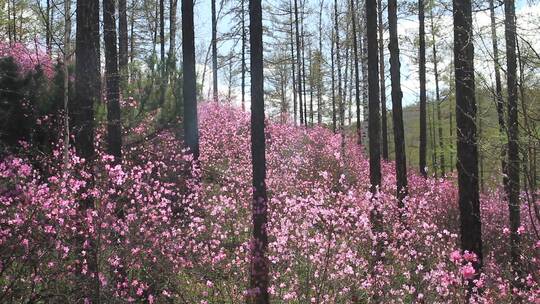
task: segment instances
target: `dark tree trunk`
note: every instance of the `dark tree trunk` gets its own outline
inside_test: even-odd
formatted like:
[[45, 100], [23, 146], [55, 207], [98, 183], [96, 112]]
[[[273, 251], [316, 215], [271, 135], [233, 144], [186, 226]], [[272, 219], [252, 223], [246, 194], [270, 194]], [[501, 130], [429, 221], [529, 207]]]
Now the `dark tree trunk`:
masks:
[[[478, 279], [483, 260], [481, 230], [478, 176], [478, 156], [476, 126], [476, 118], [477, 112], [475, 96], [474, 53], [474, 47], [472, 43], [472, 8], [470, 0], [453, 0], [454, 35], [454, 51], [455, 73], [456, 99], [457, 143], [458, 180], [460, 217], [461, 249], [477, 254], [477, 260], [472, 264], [476, 271], [474, 279]], [[467, 293], [470, 297], [474, 285], [473, 278], [467, 281], [469, 288]]]
[[[87, 160], [88, 170], [92, 171], [92, 164], [95, 158], [94, 135], [94, 104], [99, 103], [101, 90], [100, 85], [100, 46], [99, 23], [99, 0], [90, 0], [86, 1], [77, 1], [76, 15], [76, 38], [75, 97], [69, 111], [72, 116], [70, 120], [77, 154]], [[94, 277], [87, 276], [83, 277], [84, 286], [81, 290], [82, 296], [88, 298], [93, 303], [100, 303], [99, 282], [97, 278], [98, 265], [97, 260], [97, 246], [95, 238], [90, 236], [89, 240], [79, 239], [82, 252], [82, 244], [86, 241], [90, 242], [86, 256], [89, 273]], [[95, 207], [92, 199], [86, 199], [81, 204], [82, 212]], [[92, 187], [92, 180], [87, 185], [88, 189]]]
[[296, 50], [298, 71], [297, 78], [298, 94], [299, 106], [300, 122], [301, 126], [304, 122], [304, 113], [302, 98], [302, 72], [301, 65], [302, 67], [301, 54], [301, 46], [299, 26], [298, 4], [298, 0], [294, 0], [295, 28], [296, 26]]
[[118, 61], [119, 65], [119, 70], [123, 76], [122, 82], [125, 82], [126, 80], [128, 65], [128, 34], [127, 13], [127, 9], [126, 0], [119, 0], [118, 3], [119, 18], [118, 27], [119, 38], [118, 41], [118, 53], [119, 57]]
[[115, 0], [103, 0], [103, 7], [104, 38], [105, 46], [105, 69], [107, 105], [107, 143], [108, 153], [115, 157], [115, 163], [121, 163], [121, 148], [122, 144], [121, 123], [121, 116], [119, 100], [119, 83], [118, 62], [115, 14]]
[[342, 134], [344, 131], [344, 103], [341, 85], [341, 68], [340, 47], [339, 28], [338, 23], [339, 25], [339, 20], [338, 1], [334, 0], [334, 15], [335, 47], [336, 57], [337, 79], [337, 94], [339, 113], [339, 129]]
[[438, 59], [437, 53], [437, 49], [435, 37], [435, 27], [433, 17], [433, 11], [431, 11], [430, 17], [431, 29], [433, 57], [434, 71], [435, 82], [436, 100], [436, 105], [438, 128], [438, 140], [440, 153], [439, 155], [441, 176], [445, 176], [445, 166], [444, 147], [443, 134], [442, 123], [441, 106], [441, 102], [439, 84]]
[[264, 304], [269, 303], [268, 285], [269, 283], [269, 274], [268, 263], [266, 255], [268, 244], [268, 238], [266, 229], [267, 221], [267, 197], [265, 180], [266, 176], [265, 141], [265, 125], [263, 77], [263, 64], [262, 17], [261, 0], [250, 0], [250, 48], [251, 54], [250, 58], [251, 72], [251, 127], [253, 182], [252, 218], [253, 224], [253, 236], [251, 250], [250, 288], [253, 292], [253, 303], [258, 304]]
[[378, 0], [378, 14], [379, 48], [379, 59], [380, 87], [381, 109], [382, 136], [382, 155], [383, 159], [388, 160], [388, 146], [387, 123], [386, 94], [385, 75], [384, 48], [384, 28], [383, 15], [382, 0]]
[[176, 47], [177, 15], [177, 8], [178, 0], [170, 0], [169, 5], [169, 20], [170, 26], [169, 35], [170, 33], [169, 42], [169, 49], [167, 61], [168, 61], [167, 68], [167, 81], [170, 76], [172, 72], [176, 66]]
[[335, 66], [334, 53], [335, 47], [334, 43], [335, 37], [335, 31], [336, 30], [332, 29], [331, 42], [331, 79], [332, 101], [332, 129], [335, 134], [337, 130], [336, 100], [335, 87]]
[[517, 278], [515, 285], [521, 285], [518, 280], [522, 278], [523, 273], [520, 260], [521, 253], [520, 246], [520, 238], [518, 229], [521, 224], [520, 217], [520, 200], [519, 196], [520, 188], [520, 171], [518, 121], [518, 97], [517, 74], [516, 39], [516, 20], [514, 0], [504, 0], [505, 16], [505, 31], [507, 63], [508, 108], [508, 191], [509, 218], [510, 224], [510, 250], [513, 270]]
[[400, 77], [400, 70], [399, 49], [397, 27], [397, 0], [388, 0], [388, 17], [390, 37], [389, 45], [390, 57], [390, 62], [392, 105], [392, 112], [394, 137], [396, 168], [397, 191], [398, 205], [400, 209], [404, 206], [403, 200], [408, 193], [407, 185], [406, 155], [402, 108], [402, 95]]
[[352, 33], [354, 61], [355, 81], [355, 103], [356, 107], [357, 137], [358, 144], [361, 144], [361, 139], [360, 104], [360, 89], [359, 85], [360, 81], [359, 76], [359, 66], [358, 43], [358, 39], [356, 23], [357, 23], [356, 16], [357, 16], [355, 6], [355, 0], [351, 0], [350, 4], [351, 8]]
[[294, 47], [294, 42], [293, 13], [292, 4], [290, 4], [290, 37], [291, 55], [292, 75], [292, 79], [293, 101], [294, 122], [295, 126], [297, 123], [298, 113], [297, 97], [296, 82], [295, 63], [297, 59], [295, 58]]
[[496, 31], [494, 0], [490, 0], [490, 9], [491, 29], [495, 76], [495, 97], [499, 129], [499, 134], [501, 138], [501, 148], [500, 154], [501, 162], [501, 167], [503, 186], [507, 196], [508, 194], [508, 177], [507, 173], [506, 150], [506, 143], [502, 138], [507, 137], [504, 109], [504, 103], [502, 91], [502, 84], [500, 70], [498, 39]]
[[184, 113], [183, 125], [184, 123], [184, 139], [185, 143], [196, 160], [199, 158], [199, 143], [198, 126], [196, 92], [195, 48], [194, 41], [194, 31], [193, 0], [182, 0], [182, 30], [183, 72], [183, 83]]
[[167, 86], [166, 68], [165, 55], [165, 22], [164, 15], [165, 13], [164, 0], [160, 0], [159, 5], [159, 18], [160, 40], [160, 69], [159, 74], [160, 72], [160, 104], [163, 105], [165, 101], [166, 90]]
[[419, 67], [420, 89], [420, 136], [419, 159], [419, 165], [420, 173], [425, 177], [427, 177], [426, 167], [427, 165], [426, 161], [427, 137], [427, 124], [426, 119], [427, 115], [426, 106], [426, 54], [425, 31], [425, 7], [424, 0], [418, 0], [419, 20]]
[[309, 54], [309, 77], [308, 77], [310, 89], [309, 91], [310, 93], [309, 112], [310, 122], [310, 126], [314, 126], [314, 118], [313, 97], [313, 88], [314, 84], [313, 77], [313, 53], [310, 47]]
[[213, 99], [216, 103], [218, 100], [218, 77], [217, 72], [218, 74], [217, 41], [217, 28], [216, 5], [216, 0], [211, 0], [212, 32], [212, 63], [213, 85]]
[[[245, 88], [246, 62], [245, 53], [247, 41], [245, 26], [245, 0], [241, 0], [241, 27], [242, 38], [241, 36], [242, 41], [241, 48], [242, 48], [241, 55], [241, 104], [242, 110], [245, 110]], [[294, 77], [294, 70], [293, 72], [293, 79]], [[295, 113], [296, 116], [296, 110]], [[292, 31], [291, 34], [292, 36]]]
[[369, 113], [369, 125], [368, 129], [369, 137], [370, 182], [371, 184], [371, 192], [375, 194], [377, 192], [381, 182], [380, 149], [380, 137], [380, 110], [379, 89], [378, 52], [377, 29], [377, 0], [366, 0], [366, 16], [367, 38], [368, 74]]
[[322, 65], [323, 61], [322, 49], [323, 34], [322, 25], [322, 16], [324, 5], [324, 0], [321, 0], [320, 6], [319, 17], [319, 40], [318, 69], [319, 67], [317, 78], [317, 122], [320, 126], [322, 123], [322, 100], [323, 90]]
[[52, 10], [51, 9], [51, 5], [50, 0], [46, 0], [46, 7], [45, 11], [46, 17], [45, 15], [46, 39], [46, 47], [47, 53], [50, 57], [52, 53], [52, 40], [51, 25], [52, 21], [51, 14]]

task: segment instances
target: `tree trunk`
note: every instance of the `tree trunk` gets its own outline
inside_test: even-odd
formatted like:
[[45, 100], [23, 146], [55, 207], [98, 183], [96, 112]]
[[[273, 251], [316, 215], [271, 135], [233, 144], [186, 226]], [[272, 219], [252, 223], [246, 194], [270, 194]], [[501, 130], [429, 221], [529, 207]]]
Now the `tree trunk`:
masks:
[[301, 47], [299, 26], [298, 5], [298, 0], [294, 0], [295, 28], [296, 26], [296, 49], [298, 72], [297, 76], [298, 96], [299, 103], [300, 125], [304, 124], [304, 113], [302, 98], [302, 72], [301, 65], [302, 67], [301, 54]]
[[454, 51], [455, 73], [456, 101], [457, 145], [458, 179], [460, 218], [461, 248], [477, 255], [477, 261], [472, 262], [476, 272], [474, 278], [468, 279], [468, 294], [470, 298], [474, 284], [473, 279], [478, 279], [483, 260], [482, 247], [478, 175], [478, 156], [476, 126], [476, 114], [474, 62], [474, 47], [472, 43], [472, 8], [470, 0], [453, 0], [454, 35]]
[[357, 139], [358, 145], [362, 143], [361, 137], [360, 106], [360, 89], [359, 85], [360, 81], [359, 76], [359, 67], [358, 44], [358, 40], [356, 22], [356, 17], [355, 0], [351, 0], [350, 4], [351, 8], [352, 33], [354, 61], [355, 79], [355, 94], [356, 116], [356, 120], [357, 125], [356, 127], [357, 135]]
[[127, 9], [126, 0], [118, 0], [118, 5], [119, 17], [118, 28], [119, 38], [118, 42], [119, 68], [122, 77], [121, 83], [125, 83], [127, 81], [128, 69], [128, 34], [127, 13]]
[[103, 7], [104, 38], [105, 46], [105, 69], [107, 105], [107, 143], [108, 153], [115, 157], [115, 163], [121, 163], [121, 149], [122, 143], [120, 105], [119, 102], [119, 84], [118, 59], [116, 39], [115, 4], [115, 0], [103, 0]]
[[216, 5], [216, 0], [211, 0], [212, 32], [212, 65], [213, 87], [213, 99], [216, 103], [218, 100], [218, 77], [217, 72], [218, 74], [217, 41], [217, 28]]
[[431, 28], [432, 43], [434, 71], [435, 82], [436, 100], [437, 119], [438, 125], [438, 138], [440, 154], [439, 157], [440, 162], [439, 165], [441, 176], [445, 177], [445, 164], [444, 149], [443, 132], [442, 123], [441, 106], [441, 102], [439, 84], [438, 60], [437, 53], [437, 49], [435, 37], [435, 28], [433, 15], [433, 11], [431, 10], [430, 18]]
[[268, 238], [266, 229], [267, 221], [267, 197], [265, 180], [266, 176], [265, 139], [264, 88], [263, 64], [262, 17], [261, 0], [250, 0], [250, 46], [251, 54], [250, 58], [251, 66], [251, 126], [253, 185], [252, 217], [253, 227], [253, 235], [251, 251], [250, 287], [253, 294], [253, 299], [252, 303], [259, 304], [264, 304], [269, 303], [268, 285], [269, 283], [269, 271], [267, 257]]
[[381, 109], [382, 136], [382, 155], [383, 159], [388, 160], [388, 147], [387, 124], [386, 94], [385, 79], [385, 73], [384, 50], [384, 26], [383, 17], [382, 0], [378, 0], [378, 14], [379, 48], [379, 53], [380, 87]]
[[332, 129], [335, 134], [337, 130], [336, 100], [335, 87], [335, 62], [334, 58], [335, 48], [334, 42], [335, 38], [335, 29], [332, 29], [331, 42], [331, 79], [332, 101]]
[[518, 97], [517, 74], [516, 41], [516, 20], [514, 0], [504, 0], [505, 16], [505, 31], [507, 66], [508, 107], [508, 178], [508, 187], [509, 191], [508, 196], [510, 231], [510, 251], [513, 270], [516, 276], [515, 285], [521, 285], [519, 281], [523, 275], [520, 259], [521, 254], [520, 245], [520, 236], [517, 229], [521, 226], [520, 215], [520, 201], [519, 197], [520, 187], [520, 171], [518, 121]]
[[[99, 0], [89, 0], [87, 1], [77, 1], [76, 15], [76, 39], [75, 94], [74, 102], [70, 108], [72, 132], [77, 154], [87, 160], [88, 170], [92, 171], [92, 164], [95, 158], [94, 135], [94, 104], [100, 102], [100, 47], [99, 24]], [[86, 258], [89, 272], [88, 276], [83, 276], [82, 297], [89, 299], [91, 303], [100, 303], [100, 297], [99, 282], [97, 278], [98, 267], [97, 258], [97, 241], [91, 235], [88, 240], [82, 237], [78, 240], [81, 252], [83, 248], [83, 244], [86, 240], [90, 243], [85, 257], [81, 255], [81, 259]], [[94, 208], [94, 201], [90, 198], [84, 200], [81, 205], [81, 213]], [[93, 180], [86, 184], [89, 190], [92, 186]]]
[[196, 92], [195, 48], [194, 41], [194, 31], [193, 0], [182, 0], [182, 30], [183, 82], [184, 116], [183, 122], [184, 124], [184, 140], [186, 145], [189, 149], [189, 152], [193, 154], [194, 159], [197, 160], [199, 156], [199, 143]]
[[389, 45], [390, 57], [390, 62], [392, 106], [393, 125], [395, 150], [397, 190], [398, 205], [399, 209], [404, 207], [403, 199], [408, 195], [407, 184], [406, 155], [402, 107], [402, 95], [400, 77], [400, 70], [399, 49], [397, 27], [397, 0], [388, 0], [388, 17], [390, 37]]
[[[245, 53], [247, 41], [245, 26], [245, 0], [241, 0], [241, 27], [242, 38], [241, 36], [242, 41], [241, 45], [242, 49], [241, 54], [241, 104], [242, 110], [245, 110], [245, 86], [246, 64]], [[293, 64], [293, 79], [294, 77], [294, 62]], [[291, 36], [292, 34], [292, 27], [291, 29]], [[296, 116], [296, 110], [295, 113]], [[296, 102], [295, 105], [296, 107]]]
[[64, 117], [64, 165], [67, 167], [69, 160], [70, 127], [69, 120], [70, 115], [69, 108], [69, 76], [70, 78], [69, 70], [69, 66], [71, 49], [70, 45], [71, 27], [71, 0], [64, 0], [64, 28], [63, 51], [63, 74], [64, 72], [63, 86]]
[[338, 1], [334, 0], [334, 19], [335, 43], [336, 47], [335, 51], [336, 53], [337, 83], [337, 89], [338, 95], [337, 93], [339, 112], [339, 128], [341, 133], [345, 132], [344, 131], [344, 108], [343, 103], [344, 103], [342, 94], [341, 83], [342, 79], [341, 78], [340, 41], [339, 34], [339, 20]]
[[324, 0], [321, 0], [320, 4], [319, 19], [319, 51], [318, 58], [317, 93], [317, 121], [318, 125], [322, 125], [322, 102], [323, 88], [322, 67], [322, 62], [323, 64], [322, 55], [322, 43], [323, 39], [322, 20], [322, 16], [324, 5]]
[[295, 58], [294, 49], [294, 42], [293, 13], [292, 4], [290, 4], [290, 38], [291, 54], [292, 76], [292, 80], [293, 100], [294, 122], [295, 126], [297, 123], [298, 116], [297, 93], [295, 66], [295, 63], [297, 59]]
[[499, 129], [499, 133], [501, 140], [501, 149], [500, 153], [501, 163], [501, 167], [503, 187], [508, 196], [508, 177], [507, 173], [506, 150], [506, 141], [502, 138], [507, 137], [507, 134], [504, 111], [504, 102], [502, 92], [502, 84], [500, 70], [498, 39], [496, 31], [494, 0], [490, 0], [490, 8], [491, 30], [494, 63], [495, 79], [495, 97]]
[[418, 0], [419, 20], [419, 68], [420, 90], [420, 136], [419, 159], [419, 168], [422, 176], [427, 177], [426, 165], [427, 166], [426, 160], [427, 138], [427, 126], [426, 119], [427, 115], [426, 106], [426, 55], [425, 32], [425, 5], [424, 0]]

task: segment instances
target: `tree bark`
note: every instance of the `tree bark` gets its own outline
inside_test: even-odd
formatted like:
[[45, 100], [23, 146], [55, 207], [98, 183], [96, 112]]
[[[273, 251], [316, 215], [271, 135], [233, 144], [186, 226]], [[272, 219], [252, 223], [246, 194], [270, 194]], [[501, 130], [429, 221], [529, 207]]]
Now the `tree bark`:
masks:
[[296, 48], [297, 62], [298, 70], [297, 79], [299, 107], [300, 121], [300, 125], [304, 124], [304, 113], [302, 98], [302, 70], [301, 68], [302, 64], [301, 57], [300, 34], [299, 27], [298, 4], [298, 0], [294, 0], [295, 28], [296, 26]]
[[126, 82], [128, 73], [128, 32], [127, 13], [127, 9], [126, 0], [118, 0], [118, 4], [119, 18], [118, 27], [119, 39], [118, 41], [119, 69], [122, 76], [122, 83]]
[[121, 148], [122, 144], [121, 123], [121, 116], [119, 100], [119, 84], [118, 61], [118, 57], [116, 39], [115, 4], [115, 0], [103, 0], [103, 7], [104, 38], [105, 46], [105, 69], [107, 105], [107, 143], [108, 153], [115, 157], [115, 163], [121, 163]]
[[267, 203], [266, 182], [265, 133], [264, 94], [263, 83], [264, 85], [263, 68], [262, 13], [261, 4], [261, 0], [250, 0], [250, 46], [251, 54], [250, 58], [251, 72], [251, 126], [253, 185], [252, 217], [253, 227], [253, 236], [251, 250], [250, 286], [253, 296], [253, 303], [258, 304], [264, 304], [269, 303], [268, 285], [269, 283], [269, 274], [268, 261], [266, 255], [268, 244], [268, 238], [266, 229], [267, 221]]
[[342, 94], [341, 81], [342, 81], [341, 76], [340, 44], [339, 31], [339, 20], [338, 1], [334, 0], [334, 18], [335, 44], [337, 76], [337, 92], [338, 92], [337, 96], [338, 100], [339, 115], [339, 130], [343, 135], [344, 129], [344, 107], [343, 103], [344, 103]]
[[419, 67], [420, 89], [420, 99], [419, 103], [420, 109], [420, 136], [419, 159], [419, 169], [422, 176], [427, 177], [426, 165], [427, 166], [426, 160], [427, 138], [427, 126], [426, 119], [427, 115], [426, 106], [426, 55], [425, 32], [425, 7], [424, 0], [418, 0], [419, 20]]
[[[246, 64], [245, 53], [247, 41], [245, 26], [245, 0], [241, 0], [241, 26], [242, 38], [241, 36], [242, 41], [241, 48], [242, 46], [241, 57], [241, 104], [242, 110], [245, 110], [245, 86]], [[294, 70], [293, 72], [293, 79], [294, 77]], [[292, 28], [291, 30], [291, 36], [292, 34]], [[294, 62], [293, 64], [293, 70], [294, 68]], [[295, 113], [296, 116], [296, 110]], [[295, 105], [296, 107], [296, 102]]]
[[513, 270], [517, 278], [514, 283], [517, 287], [521, 285], [519, 281], [523, 276], [523, 272], [520, 260], [521, 253], [520, 246], [520, 236], [517, 229], [521, 226], [520, 213], [520, 200], [519, 196], [520, 188], [520, 164], [519, 151], [518, 98], [517, 69], [516, 44], [516, 24], [515, 5], [514, 0], [504, 0], [505, 18], [505, 32], [507, 65], [508, 111], [508, 191], [509, 218], [510, 226], [510, 251]]
[[212, 32], [212, 64], [213, 86], [213, 99], [216, 103], [218, 100], [218, 77], [217, 72], [218, 74], [217, 41], [217, 28], [216, 5], [216, 0], [211, 0]]
[[[69, 111], [71, 116], [70, 120], [74, 137], [75, 148], [78, 155], [86, 160], [88, 170], [92, 171], [92, 164], [95, 158], [94, 135], [94, 104], [100, 102], [100, 78], [100, 46], [99, 23], [99, 0], [89, 0], [87, 1], [77, 1], [76, 15], [76, 40], [75, 93], [75, 97]], [[97, 241], [91, 236], [86, 240], [82, 237], [78, 240], [81, 252], [85, 241], [90, 243], [88, 247], [86, 256], [81, 255], [81, 260], [86, 257], [89, 275], [82, 278], [83, 284], [81, 291], [83, 297], [88, 299], [93, 303], [100, 303], [100, 293], [99, 282], [97, 278], [98, 267], [97, 258]], [[84, 200], [81, 205], [81, 213], [94, 208], [94, 201], [90, 198]], [[93, 179], [87, 183], [87, 188], [92, 188]]]
[[184, 123], [184, 141], [189, 150], [193, 155], [194, 159], [197, 160], [199, 156], [199, 143], [198, 126], [196, 92], [195, 48], [194, 37], [193, 0], [182, 0], [182, 29], [183, 73], [183, 83], [184, 113], [183, 125]]
[[355, 78], [355, 95], [356, 115], [356, 119], [357, 127], [356, 125], [357, 136], [357, 140], [358, 144], [361, 144], [361, 130], [360, 107], [360, 92], [359, 65], [358, 42], [357, 22], [356, 17], [355, 0], [351, 0], [350, 4], [351, 8], [352, 33], [353, 47], [354, 64]]
[[387, 123], [386, 94], [385, 75], [384, 48], [384, 28], [383, 15], [382, 0], [378, 0], [378, 14], [379, 48], [379, 53], [380, 87], [381, 109], [382, 136], [382, 155], [383, 159], [388, 160], [388, 146]]
[[390, 40], [389, 42], [390, 60], [391, 85], [393, 126], [395, 151], [397, 189], [398, 207], [403, 209], [404, 205], [403, 199], [408, 195], [407, 184], [406, 155], [402, 107], [402, 98], [403, 94], [401, 90], [400, 75], [400, 68], [399, 49], [397, 27], [397, 0], [388, 0], [388, 16]]
[[455, 73], [456, 100], [457, 145], [458, 179], [460, 218], [461, 250], [476, 253], [477, 260], [472, 263], [476, 271], [474, 278], [468, 279], [468, 294], [470, 298], [474, 285], [473, 279], [478, 279], [483, 261], [478, 177], [478, 156], [476, 126], [476, 118], [477, 112], [475, 96], [474, 53], [474, 47], [472, 43], [472, 6], [470, 0], [453, 0], [454, 35], [454, 51]]

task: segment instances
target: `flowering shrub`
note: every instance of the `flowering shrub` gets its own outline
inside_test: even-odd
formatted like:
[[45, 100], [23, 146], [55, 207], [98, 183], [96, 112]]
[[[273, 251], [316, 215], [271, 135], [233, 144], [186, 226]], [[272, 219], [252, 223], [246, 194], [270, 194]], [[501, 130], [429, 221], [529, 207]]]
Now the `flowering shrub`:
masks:
[[[181, 150], [182, 144], [171, 130], [160, 131], [146, 140], [125, 144], [123, 164], [115, 166], [110, 157], [101, 153], [92, 165], [72, 154], [67, 166], [58, 152], [40, 172], [14, 154], [0, 162], [0, 302], [55, 301], [75, 302], [79, 300], [81, 279], [97, 278], [102, 298], [129, 302], [242, 303], [248, 286], [249, 248], [251, 233], [251, 174], [249, 113], [210, 102], [200, 107], [201, 166], [193, 166], [190, 157]], [[276, 303], [366, 303], [375, 296], [387, 303], [464, 303], [466, 287], [463, 281], [476, 275], [471, 263], [477, 258], [474, 254], [459, 251], [457, 192], [453, 177], [446, 179], [425, 179], [414, 172], [409, 173], [410, 196], [405, 200], [406, 210], [398, 210], [395, 194], [394, 163], [383, 162], [384, 181], [375, 199], [369, 192], [369, 163], [354, 140], [347, 138], [342, 150], [341, 137], [322, 127], [307, 128], [267, 121], [267, 180], [269, 199], [269, 256], [271, 275], [270, 293]], [[482, 196], [483, 227], [485, 255], [483, 272], [475, 283], [481, 293], [472, 300], [480, 303], [511, 303], [513, 298], [506, 229], [507, 208], [497, 190]], [[527, 275], [520, 296], [532, 303], [540, 296], [539, 279], [538, 240], [534, 233], [535, 222], [528, 215], [528, 206], [523, 205], [522, 258]], [[370, 214], [375, 205], [383, 215], [383, 232], [372, 233]], [[97, 244], [98, 273], [92, 273], [88, 267], [89, 244]], [[383, 243], [383, 260], [375, 260], [375, 243]], [[93, 202], [93, 209], [82, 208], [88, 200]], [[147, 129], [135, 126], [139, 134]]]
[[9, 43], [0, 41], [0, 58], [5, 57], [11, 57], [15, 59], [20, 69], [21, 74], [25, 74], [34, 71], [38, 65], [43, 71], [46, 76], [50, 79], [54, 74], [54, 65], [50, 56], [49, 56], [41, 49], [37, 45], [33, 49], [19, 42], [13, 43], [11, 46]]

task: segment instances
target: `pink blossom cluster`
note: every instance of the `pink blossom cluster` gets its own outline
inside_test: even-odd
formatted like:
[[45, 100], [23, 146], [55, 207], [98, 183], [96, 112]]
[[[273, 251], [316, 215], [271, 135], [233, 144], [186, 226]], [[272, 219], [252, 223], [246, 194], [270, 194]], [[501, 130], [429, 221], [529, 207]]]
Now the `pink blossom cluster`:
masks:
[[51, 79], [54, 74], [54, 65], [51, 57], [39, 46], [31, 47], [19, 42], [14, 43], [10, 45], [9, 43], [0, 41], [0, 58], [5, 57], [12, 57], [18, 65], [21, 74], [26, 74], [35, 70], [38, 65], [41, 68], [47, 78]]
[[[48, 172], [39, 172], [23, 159], [13, 156], [0, 161], [0, 282], [11, 282], [0, 287], [0, 300], [19, 302], [32, 298], [63, 296], [72, 301], [81, 276], [99, 279], [102, 295], [130, 302], [158, 303], [170, 300], [185, 303], [242, 303], [248, 291], [251, 231], [251, 173], [249, 113], [216, 103], [206, 103], [200, 106], [200, 165], [193, 165], [190, 155], [185, 155], [176, 130], [166, 130], [147, 136], [145, 142], [132, 137], [125, 143], [123, 164], [116, 165], [109, 156], [101, 153], [93, 165], [93, 179], [86, 161], [72, 155], [67, 166], [62, 164], [61, 153], [51, 160]], [[475, 278], [473, 303], [511, 303], [518, 296], [533, 304], [540, 296], [538, 237], [533, 230], [539, 225], [529, 215], [528, 204], [522, 205], [522, 260], [524, 267], [523, 290], [513, 290], [509, 251], [509, 236], [504, 232], [507, 225], [507, 207], [499, 190], [482, 195], [484, 250], [483, 271], [478, 275], [472, 265], [477, 258], [473, 253], [459, 251], [459, 215], [454, 177], [425, 179], [415, 172], [409, 172], [410, 195], [406, 198], [404, 211], [397, 208], [393, 162], [383, 162], [383, 182], [375, 198], [370, 193], [368, 160], [352, 136], [343, 143], [341, 137], [322, 127], [307, 128], [267, 120], [267, 163], [269, 259], [271, 274], [270, 295], [281, 303], [365, 303], [376, 297], [387, 303], [465, 303], [466, 292], [465, 280]], [[89, 272], [87, 256], [89, 243], [98, 243], [99, 273]], [[374, 232], [370, 218], [375, 207], [383, 218], [383, 232]], [[377, 246], [382, 246], [382, 259], [376, 259]], [[81, 208], [90, 198], [95, 208]], [[134, 127], [150, 134], [152, 128]]]

